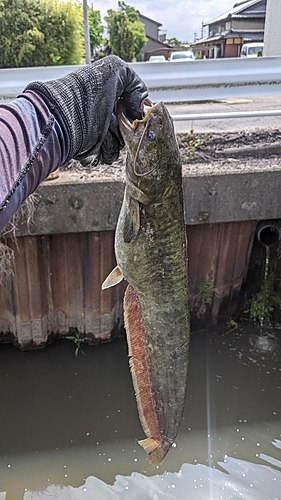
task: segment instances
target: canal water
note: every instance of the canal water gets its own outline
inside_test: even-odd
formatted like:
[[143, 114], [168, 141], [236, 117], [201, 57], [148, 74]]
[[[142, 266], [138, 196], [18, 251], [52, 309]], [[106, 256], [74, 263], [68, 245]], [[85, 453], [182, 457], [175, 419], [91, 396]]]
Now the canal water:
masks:
[[281, 500], [281, 330], [265, 328], [261, 334], [259, 327], [248, 326], [229, 332], [216, 329], [194, 332], [191, 339], [189, 372], [184, 417], [175, 446], [171, 449], [162, 465], [156, 468], [149, 465], [145, 453], [136, 441], [145, 437], [139, 422], [128, 364], [126, 340], [122, 336], [111, 343], [96, 347], [84, 345], [82, 353], [75, 357], [75, 343], [63, 340], [42, 350], [23, 352], [10, 345], [0, 345], [0, 500], [39, 500], [52, 498], [62, 500], [217, 500], [222, 499], [265, 500]]

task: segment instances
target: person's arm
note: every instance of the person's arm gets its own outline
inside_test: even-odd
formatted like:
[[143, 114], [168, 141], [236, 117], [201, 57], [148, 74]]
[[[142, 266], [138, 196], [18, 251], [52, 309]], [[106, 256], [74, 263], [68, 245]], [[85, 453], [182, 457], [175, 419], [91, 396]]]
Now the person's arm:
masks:
[[109, 56], [56, 80], [45, 82], [34, 82], [28, 85], [21, 95], [11, 103], [0, 105], [0, 232], [4, 228], [21, 204], [52, 171], [73, 158], [80, 160], [89, 156], [94, 156], [96, 163], [100, 162], [110, 164], [118, 158], [120, 149], [124, 146], [114, 111], [116, 101], [122, 97], [128, 115], [131, 119], [142, 118], [142, 103], [147, 95], [147, 88], [130, 66], [116, 56]]

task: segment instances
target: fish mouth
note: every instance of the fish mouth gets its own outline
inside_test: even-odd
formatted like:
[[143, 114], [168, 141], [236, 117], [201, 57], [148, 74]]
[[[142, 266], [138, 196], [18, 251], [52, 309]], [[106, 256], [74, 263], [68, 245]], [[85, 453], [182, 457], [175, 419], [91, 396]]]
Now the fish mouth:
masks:
[[116, 106], [116, 113], [119, 124], [120, 129], [122, 134], [125, 139], [127, 135], [137, 134], [137, 135], [142, 133], [145, 127], [150, 115], [155, 108], [155, 106], [150, 99], [146, 97], [141, 104], [143, 111], [144, 117], [140, 120], [138, 119], [132, 120], [126, 115], [125, 111], [125, 107], [123, 104], [122, 99], [119, 99]]
[[146, 163], [140, 155], [140, 151], [144, 137], [149, 126], [150, 126], [152, 112], [154, 115], [156, 106], [147, 97], [142, 101], [141, 105], [143, 112], [143, 118], [139, 120], [140, 119], [131, 120], [125, 113], [125, 107], [121, 99], [117, 102], [116, 109], [116, 113], [121, 134], [129, 153], [133, 160], [130, 170], [135, 176], [140, 178], [148, 175], [154, 171], [156, 167], [156, 165], [146, 171], [145, 167]]
[[144, 160], [144, 151], [147, 151], [147, 148], [153, 148], [155, 152], [156, 148], [154, 141], [157, 136], [160, 121], [162, 122], [162, 116], [165, 116], [165, 107], [163, 102], [160, 101], [154, 105], [150, 99], [146, 98], [142, 101], [143, 117], [144, 118], [132, 120], [127, 116], [124, 104], [121, 98], [117, 101], [116, 108], [116, 115], [118, 120], [119, 128], [127, 149], [127, 158], [131, 158], [132, 162], [127, 162], [128, 164], [127, 172], [132, 174], [140, 179], [147, 176], [156, 170], [158, 164], [154, 161], [152, 165], [148, 160]]

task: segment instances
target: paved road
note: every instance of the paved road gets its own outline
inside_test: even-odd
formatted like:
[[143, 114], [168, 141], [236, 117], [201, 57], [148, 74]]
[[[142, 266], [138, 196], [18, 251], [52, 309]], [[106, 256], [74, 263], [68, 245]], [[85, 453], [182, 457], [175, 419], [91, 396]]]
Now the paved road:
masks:
[[[200, 103], [191, 103], [187, 105], [183, 105], [177, 104], [168, 106], [171, 115], [184, 114], [229, 112], [248, 111], [275, 110], [274, 109], [281, 110], [281, 95], [273, 96], [255, 97], [244, 99], [229, 99], [221, 101], [217, 101]], [[189, 132], [193, 130], [200, 133], [241, 131], [244, 130], [252, 130], [258, 128], [270, 128], [281, 127], [281, 116], [275, 116], [271, 117], [261, 117], [222, 119], [183, 121], [174, 121], [176, 132]]]
[[[228, 99], [221, 101], [216, 101], [200, 103], [191, 103], [187, 105], [177, 104], [168, 106], [171, 115], [184, 114], [229, 112], [248, 111], [256, 111], [276, 109], [281, 110], [281, 95], [275, 96], [255, 97], [244, 99]], [[251, 130], [259, 128], [281, 127], [281, 116], [275, 116], [271, 117], [265, 117], [230, 119], [221, 119], [185, 121], [174, 121], [176, 132], [190, 132], [190, 129], [200, 133], [221, 132]], [[0, 99], [0, 102], [9, 102], [4, 101]]]

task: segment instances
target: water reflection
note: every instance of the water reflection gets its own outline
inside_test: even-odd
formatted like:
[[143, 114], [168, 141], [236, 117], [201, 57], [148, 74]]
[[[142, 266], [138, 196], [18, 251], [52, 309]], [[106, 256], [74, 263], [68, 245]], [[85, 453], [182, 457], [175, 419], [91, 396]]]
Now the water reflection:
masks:
[[265, 349], [252, 341], [259, 335], [259, 330], [243, 329], [225, 334], [219, 331], [201, 332], [192, 335], [189, 378], [184, 418], [175, 448], [171, 449], [163, 465], [156, 469], [148, 465], [145, 454], [136, 441], [144, 437], [139, 423], [128, 365], [126, 345], [124, 339], [96, 348], [88, 346], [84, 347], [85, 356], [74, 357], [75, 346], [67, 342], [62, 342], [43, 351], [21, 352], [10, 346], [0, 346], [0, 374], [2, 382], [0, 389], [0, 419], [1, 425], [0, 454], [0, 500], [25, 500], [50, 498], [103, 500], [124, 498], [135, 499], [202, 499], [206, 500], [236, 498], [269, 500], [280, 499], [281, 483], [281, 391], [280, 343], [278, 331], [269, 331], [269, 340], [274, 339], [274, 348]]
[[63, 488], [52, 486], [43, 492], [29, 492], [25, 494], [24, 500], [33, 500], [46, 499], [51, 497], [66, 500], [78, 499], [91, 500], [121, 500], [125, 499], [132, 500], [185, 500], [190, 497], [194, 500], [204, 500], [208, 499], [217, 500], [237, 499], [250, 500], [280, 500], [281, 472], [274, 470], [267, 466], [263, 466], [235, 459], [230, 458], [222, 464], [218, 464], [225, 470], [214, 469], [200, 464], [195, 466], [190, 464], [183, 464], [178, 473], [167, 473], [150, 477], [134, 472], [129, 477], [118, 476], [113, 486], [109, 485], [94, 477], [89, 477], [82, 487], [75, 489], [71, 487]]

